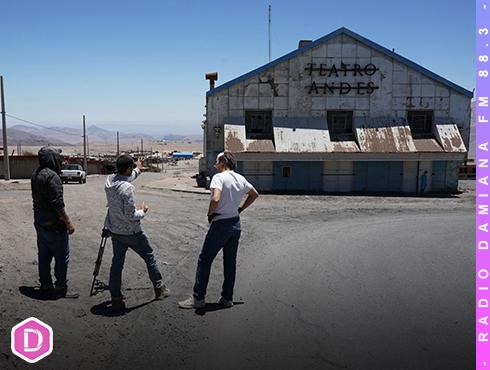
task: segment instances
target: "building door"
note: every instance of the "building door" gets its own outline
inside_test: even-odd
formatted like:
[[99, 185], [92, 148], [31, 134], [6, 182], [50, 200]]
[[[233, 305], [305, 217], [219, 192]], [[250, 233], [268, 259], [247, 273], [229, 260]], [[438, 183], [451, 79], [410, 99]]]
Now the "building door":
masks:
[[430, 189], [434, 192], [444, 192], [447, 190], [446, 187], [446, 161], [433, 161], [432, 164], [432, 189]]
[[259, 191], [270, 191], [272, 186], [272, 162], [252, 161], [243, 161], [245, 162], [240, 162], [241, 164], [238, 172], [242, 173], [253, 186]]
[[322, 180], [323, 162], [274, 162], [273, 169], [273, 190], [281, 192], [295, 192], [318, 193], [322, 191]]
[[323, 190], [326, 192], [352, 192], [353, 168], [353, 162], [349, 161], [325, 161], [323, 169]]
[[417, 170], [420, 164], [416, 161], [406, 161], [403, 165], [403, 178], [402, 191], [405, 193], [417, 193], [417, 185], [418, 181], [417, 177], [418, 175]]
[[367, 192], [401, 192], [402, 188], [403, 168], [403, 162], [354, 162], [354, 191]]

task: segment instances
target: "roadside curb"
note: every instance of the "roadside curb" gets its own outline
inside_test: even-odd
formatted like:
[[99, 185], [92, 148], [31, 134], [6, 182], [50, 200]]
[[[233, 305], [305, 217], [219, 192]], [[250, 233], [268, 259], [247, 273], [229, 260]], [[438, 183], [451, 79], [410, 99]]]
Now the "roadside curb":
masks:
[[193, 189], [173, 188], [169, 189], [176, 192], [182, 192], [200, 194], [210, 194], [210, 191], [205, 189], [201, 190]]
[[165, 191], [170, 191], [187, 193], [200, 194], [206, 194], [206, 195], [210, 194], [210, 191], [205, 189], [200, 190], [192, 188], [181, 188], [159, 187], [148, 185], [143, 185], [142, 188], [147, 189]]

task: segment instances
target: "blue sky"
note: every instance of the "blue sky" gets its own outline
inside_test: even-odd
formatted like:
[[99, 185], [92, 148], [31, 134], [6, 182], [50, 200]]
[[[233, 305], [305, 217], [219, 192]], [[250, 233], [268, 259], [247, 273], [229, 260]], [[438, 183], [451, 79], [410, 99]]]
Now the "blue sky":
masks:
[[[203, 79], [206, 72], [219, 71], [219, 85], [268, 62], [267, 7], [272, 4], [272, 58], [277, 58], [295, 49], [299, 39], [317, 39], [343, 26], [402, 55], [469, 90], [475, 87], [475, 2], [471, 0], [391, 1], [385, 0], [333, 2], [329, 1], [198, 1], [52, 0], [0, 0], [0, 73], [5, 79], [7, 113], [42, 124], [70, 126], [78, 126], [84, 113], [88, 122], [105, 128], [154, 134], [174, 133], [185, 134], [199, 134], [208, 82]], [[9, 126], [19, 123], [9, 118]]]

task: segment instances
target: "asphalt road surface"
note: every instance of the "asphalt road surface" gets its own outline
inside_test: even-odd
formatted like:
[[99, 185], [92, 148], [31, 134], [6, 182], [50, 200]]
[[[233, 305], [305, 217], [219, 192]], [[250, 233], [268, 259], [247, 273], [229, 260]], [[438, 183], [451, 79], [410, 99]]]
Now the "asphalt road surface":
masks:
[[[152, 291], [144, 264], [133, 252], [128, 252], [122, 280], [129, 310], [123, 316], [112, 316], [107, 307], [110, 294], [106, 291], [92, 297], [88, 295], [105, 212], [104, 177], [89, 177], [86, 185], [70, 184], [65, 186], [65, 202], [77, 228], [70, 240], [71, 258], [69, 271], [70, 287], [81, 294], [81, 298], [46, 301], [30, 298], [25, 292], [37, 284], [37, 262], [30, 193], [26, 185], [3, 187], [0, 191], [0, 315], [0, 369], [30, 367], [10, 352], [10, 328], [24, 319], [33, 315], [51, 325], [55, 335], [54, 352], [37, 364], [45, 369], [123, 369], [136, 368], [197, 369], [474, 369], [474, 240], [474, 189], [450, 198], [362, 197], [358, 196], [287, 196], [263, 195], [243, 214], [234, 308], [221, 309], [213, 303], [218, 300], [222, 281], [221, 256], [215, 260], [208, 290], [208, 308], [200, 311], [177, 309], [177, 301], [187, 297], [191, 292], [198, 254], [208, 227], [205, 215], [208, 202], [206, 195], [149, 190], [143, 186], [161, 178], [160, 174], [143, 174], [137, 181], [137, 200], [149, 202], [150, 210], [143, 223], [172, 296], [162, 301], [152, 301]], [[112, 251], [109, 242], [100, 274], [100, 279], [107, 283]]]

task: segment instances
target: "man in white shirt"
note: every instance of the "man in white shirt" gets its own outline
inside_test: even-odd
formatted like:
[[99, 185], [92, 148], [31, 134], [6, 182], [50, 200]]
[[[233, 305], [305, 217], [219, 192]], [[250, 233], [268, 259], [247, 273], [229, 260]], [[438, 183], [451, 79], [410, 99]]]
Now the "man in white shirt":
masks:
[[[236, 258], [241, 230], [239, 214], [256, 200], [259, 195], [253, 186], [241, 175], [235, 172], [236, 161], [233, 155], [227, 151], [218, 155], [214, 166], [217, 172], [213, 177], [211, 183], [211, 198], [208, 210], [208, 220], [211, 224], [205, 239], [198, 261], [193, 296], [179, 303], [180, 308], [205, 308], [205, 297], [212, 263], [218, 252], [223, 248], [224, 279], [221, 296], [219, 303], [226, 307], [233, 307], [233, 293], [236, 271]], [[247, 195], [242, 205], [241, 203], [245, 195]]]

